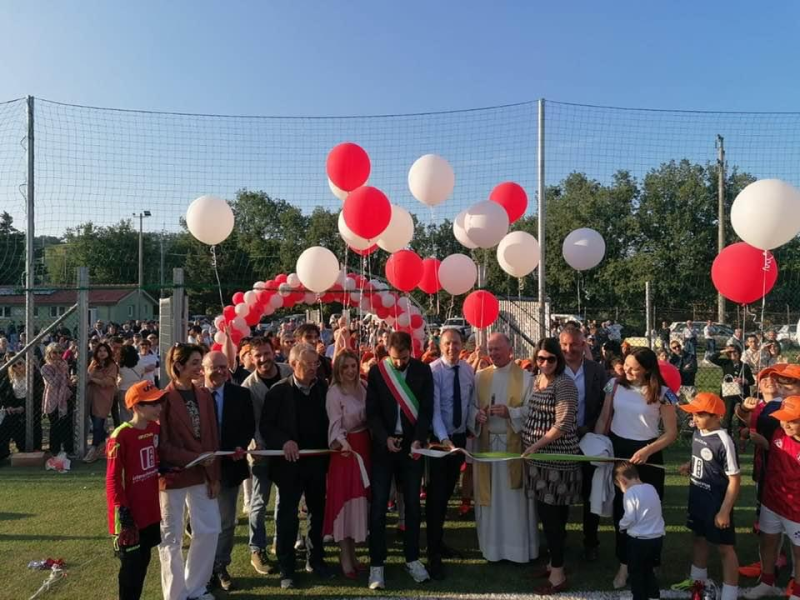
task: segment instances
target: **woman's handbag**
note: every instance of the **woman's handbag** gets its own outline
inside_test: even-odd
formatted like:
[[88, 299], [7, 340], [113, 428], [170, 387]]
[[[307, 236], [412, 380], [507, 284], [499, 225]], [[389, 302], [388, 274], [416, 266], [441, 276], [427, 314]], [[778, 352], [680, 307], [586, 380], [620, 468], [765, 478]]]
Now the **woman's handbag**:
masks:
[[721, 387], [722, 395], [723, 397], [740, 396], [742, 395], [742, 389], [739, 383], [735, 380], [734, 376], [729, 374], [724, 376], [722, 382]]

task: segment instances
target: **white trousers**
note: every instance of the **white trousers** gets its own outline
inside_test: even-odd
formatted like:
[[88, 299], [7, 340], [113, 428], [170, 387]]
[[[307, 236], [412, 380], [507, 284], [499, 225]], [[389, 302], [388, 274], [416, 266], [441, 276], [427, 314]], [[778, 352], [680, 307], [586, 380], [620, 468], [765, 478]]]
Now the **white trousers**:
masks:
[[[185, 600], [203, 595], [212, 574], [216, 547], [221, 528], [220, 514], [217, 499], [209, 499], [206, 484], [201, 484], [185, 488], [160, 491], [161, 525], [161, 533], [162, 541], [159, 547], [163, 600]], [[185, 564], [182, 553], [182, 542], [185, 525], [183, 512], [186, 506], [191, 526], [192, 537]]]

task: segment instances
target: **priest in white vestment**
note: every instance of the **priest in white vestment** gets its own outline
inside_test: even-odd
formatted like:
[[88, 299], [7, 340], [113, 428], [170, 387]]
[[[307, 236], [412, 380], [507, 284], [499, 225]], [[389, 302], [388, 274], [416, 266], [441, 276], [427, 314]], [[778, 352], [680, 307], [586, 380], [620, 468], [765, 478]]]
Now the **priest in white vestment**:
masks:
[[[474, 500], [479, 546], [484, 558], [491, 562], [506, 560], [518, 563], [526, 563], [537, 558], [539, 553], [538, 524], [534, 499], [528, 498], [524, 487], [523, 460], [492, 463], [474, 463]], [[494, 365], [477, 372], [474, 403], [478, 410], [474, 414], [475, 449], [479, 452], [495, 451], [519, 454], [523, 452], [521, 434], [528, 415], [528, 402], [533, 383], [531, 375], [514, 363], [510, 341], [504, 334], [496, 333], [489, 337], [487, 349]]]

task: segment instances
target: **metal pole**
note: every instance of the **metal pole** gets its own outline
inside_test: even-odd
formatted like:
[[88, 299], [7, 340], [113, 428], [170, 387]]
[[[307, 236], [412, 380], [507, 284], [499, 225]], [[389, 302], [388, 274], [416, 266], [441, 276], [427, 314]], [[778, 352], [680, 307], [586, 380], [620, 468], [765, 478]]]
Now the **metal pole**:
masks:
[[[35, 333], [34, 314], [34, 301], [35, 272], [34, 268], [35, 216], [34, 206], [35, 190], [34, 105], [34, 96], [27, 96], [27, 113], [28, 123], [27, 146], [28, 169], [26, 189], [27, 193], [26, 203], [27, 217], [26, 242], [26, 285], [25, 296], [26, 300], [25, 323], [26, 342], [30, 342], [34, 337]], [[26, 359], [26, 389], [30, 391], [26, 396], [25, 418], [26, 437], [25, 450], [30, 453], [33, 449], [34, 433], [34, 393], [35, 385], [34, 372], [37, 367], [32, 349], [27, 352]]]
[[[725, 196], [725, 162], [724, 139], [721, 135], [717, 135], [718, 163], [718, 253], [721, 253], [725, 245], [725, 208], [724, 204]], [[726, 310], [725, 299], [722, 294], [718, 294], [717, 305], [717, 320], [720, 324], [725, 322], [725, 312]]]
[[646, 316], [646, 336], [648, 341], [648, 345], [652, 350], [653, 344], [652, 334], [651, 309], [651, 297], [650, 282], [646, 280], [645, 285]]
[[159, 297], [163, 297], [164, 281], [164, 267], [165, 263], [164, 246], [164, 232], [162, 228], [160, 239], [160, 274], [159, 278], [160, 280]]
[[542, 339], [548, 335], [549, 323], [545, 323], [546, 315], [545, 303], [546, 299], [545, 274], [545, 261], [546, 257], [545, 246], [545, 100], [541, 98], [538, 102], [538, 133], [537, 156], [537, 225], [538, 229], [537, 233], [540, 250], [540, 259], [538, 267], [538, 294], [539, 338]]
[[143, 222], [144, 214], [140, 210], [139, 217], [140, 225], [139, 229], [138, 252], [138, 284], [137, 307], [137, 314], [140, 321], [143, 317], [142, 310], [143, 270]]
[[76, 439], [76, 453], [80, 456], [84, 456], [86, 448], [86, 425], [87, 415], [86, 396], [88, 360], [88, 315], [89, 303], [88, 298], [89, 272], [87, 267], [78, 267], [77, 272], [77, 303], [78, 325], [78, 358], [77, 362], [76, 417], [75, 431]]

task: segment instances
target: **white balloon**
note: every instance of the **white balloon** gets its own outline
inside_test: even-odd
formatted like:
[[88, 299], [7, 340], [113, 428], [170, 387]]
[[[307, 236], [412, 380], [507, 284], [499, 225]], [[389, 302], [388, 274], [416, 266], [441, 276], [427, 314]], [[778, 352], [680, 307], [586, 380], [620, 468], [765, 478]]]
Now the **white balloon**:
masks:
[[253, 290], [257, 291], [266, 289], [266, 285], [264, 281], [258, 281], [253, 284]]
[[752, 246], [764, 250], [774, 249], [790, 241], [800, 233], [800, 190], [781, 180], [775, 179], [764, 179], [752, 183], [739, 193], [733, 203], [730, 216], [734, 230], [741, 239]]
[[421, 341], [424, 341], [426, 336], [424, 326], [421, 328], [415, 329], [413, 333], [413, 337]]
[[344, 290], [350, 291], [355, 289], [356, 287], [356, 283], [354, 279], [354, 278], [347, 276], [344, 278], [344, 282], [343, 286]]
[[394, 325], [396, 321], [395, 317], [391, 315], [388, 315], [384, 320], [390, 327]]
[[562, 253], [566, 262], [574, 269], [580, 271], [590, 269], [598, 265], [603, 259], [605, 252], [605, 243], [601, 235], [595, 230], [588, 228], [581, 228], [570, 232], [564, 240], [562, 249]]
[[244, 318], [240, 316], [238, 316], [233, 319], [232, 324], [233, 327], [238, 330], [243, 334], [249, 333], [250, 329], [246, 322]]
[[304, 303], [308, 305], [312, 305], [316, 303], [317, 299], [317, 294], [313, 292], [306, 292], [305, 295], [304, 299]]
[[292, 292], [291, 286], [287, 283], [289, 282], [285, 282], [278, 285], [278, 292], [281, 296], [285, 297], [290, 295]]
[[407, 327], [410, 323], [410, 315], [404, 312], [399, 314], [396, 318], [396, 322], [398, 326], [403, 327]]
[[356, 291], [350, 293], [350, 298], [352, 302], [356, 303], [360, 303], [361, 301], [361, 296], [360, 292]]
[[540, 247], [535, 237], [525, 231], [515, 231], [507, 234], [501, 241], [497, 248], [497, 260], [503, 270], [514, 277], [523, 277], [531, 273], [538, 265], [540, 258]]
[[463, 294], [470, 290], [475, 284], [477, 280], [477, 268], [473, 260], [467, 256], [462, 254], [454, 254], [445, 258], [442, 262], [439, 269], [439, 279], [443, 289], [452, 295], [458, 295]]
[[397, 305], [400, 309], [405, 310], [403, 311], [408, 310], [411, 305], [410, 301], [409, 301], [408, 297], [404, 296], [397, 300]]
[[214, 335], [214, 340], [217, 344], [224, 345], [227, 337], [226, 334], [220, 331], [217, 331]]
[[487, 200], [475, 204], [466, 211], [464, 222], [466, 234], [471, 241], [481, 248], [491, 248], [497, 245], [508, 232], [509, 221], [507, 212], [500, 204]]
[[357, 250], [365, 250], [369, 248], [373, 245], [370, 241], [355, 234], [348, 228], [344, 220], [343, 213], [340, 211], [337, 224], [339, 232], [344, 241], [351, 247]]
[[292, 289], [298, 288], [301, 283], [299, 278], [296, 273], [290, 273], [287, 277], [287, 282], [290, 286]]
[[381, 301], [385, 309], [386, 308], [390, 308], [395, 305], [396, 299], [394, 295], [390, 293], [386, 293], [381, 295]]
[[234, 224], [234, 215], [232, 210], [225, 200], [214, 196], [204, 195], [194, 200], [187, 209], [186, 218], [187, 227], [192, 235], [202, 243], [210, 245], [217, 245], [227, 239], [233, 230]]
[[303, 251], [298, 258], [296, 265], [296, 272], [299, 280], [307, 290], [317, 293], [323, 293], [335, 284], [340, 273], [340, 267], [337, 258], [331, 250], [320, 246], [314, 246]]
[[465, 222], [467, 210], [465, 210], [460, 212], [455, 218], [453, 224], [453, 229], [454, 235], [459, 243], [463, 246], [469, 249], [475, 249], [478, 247], [469, 237], [465, 229]]
[[223, 325], [225, 324], [225, 319], [223, 315], [219, 315], [215, 318], [214, 323], [214, 325], [217, 330], [221, 330]]
[[387, 252], [392, 253], [396, 252], [404, 248], [411, 242], [414, 232], [414, 223], [411, 214], [403, 208], [396, 205], [392, 205], [391, 219], [387, 227], [376, 240], [378, 246]]
[[246, 317], [250, 310], [249, 306], [243, 302], [235, 305], [235, 314], [240, 317]]
[[445, 159], [437, 155], [427, 154], [417, 159], [409, 170], [408, 179], [409, 188], [413, 196], [422, 203], [432, 207], [438, 205], [449, 197], [453, 191], [455, 180], [453, 169]]
[[422, 314], [419, 308], [411, 304], [408, 308], [408, 312], [412, 315], [420, 315]]
[[257, 293], [251, 290], [244, 293], [244, 302], [248, 307], [253, 305], [257, 302], [258, 298]]
[[367, 312], [371, 310], [371, 306], [370, 299], [366, 296], [360, 299], [359, 305], [362, 311], [363, 311]]
[[337, 186], [328, 178], [328, 185], [333, 195], [343, 202], [350, 193], [341, 189]]
[[276, 309], [270, 304], [268, 304], [264, 307], [263, 316], [268, 316], [274, 313]]
[[283, 306], [283, 298], [282, 296], [278, 294], [274, 294], [269, 300], [269, 304], [275, 309], [279, 308]]

